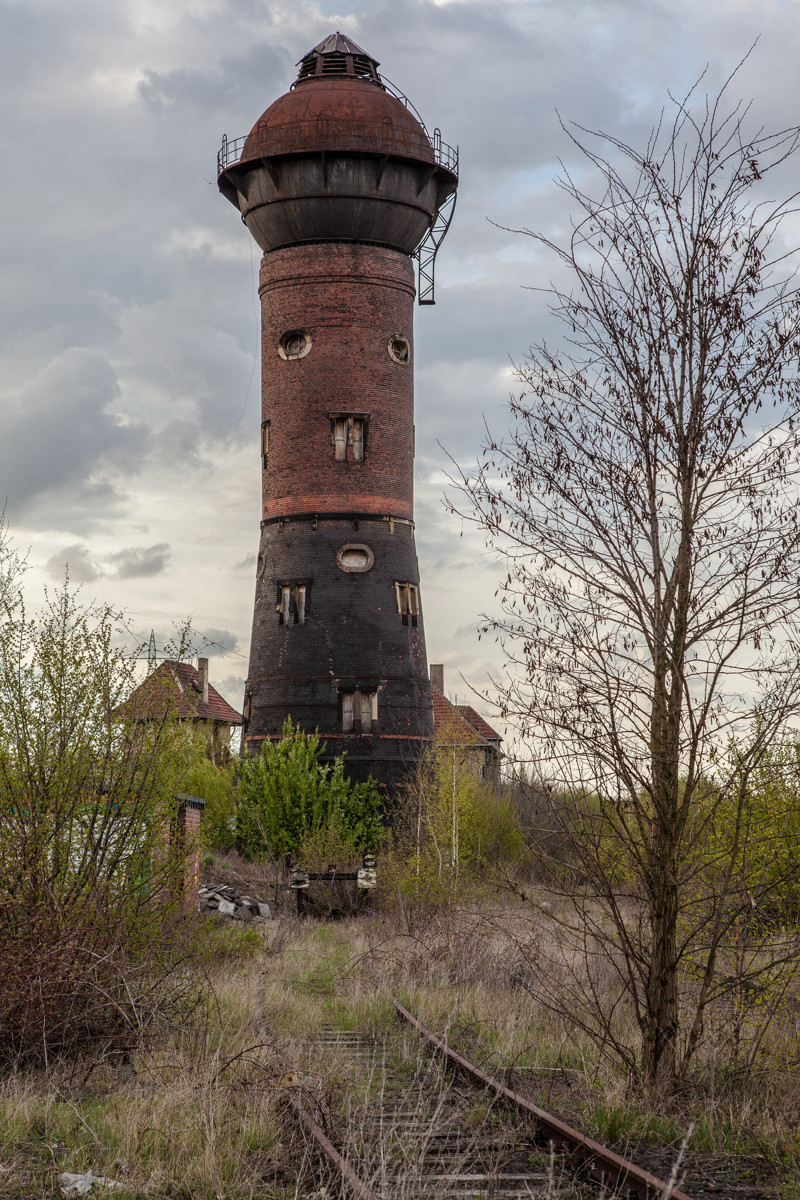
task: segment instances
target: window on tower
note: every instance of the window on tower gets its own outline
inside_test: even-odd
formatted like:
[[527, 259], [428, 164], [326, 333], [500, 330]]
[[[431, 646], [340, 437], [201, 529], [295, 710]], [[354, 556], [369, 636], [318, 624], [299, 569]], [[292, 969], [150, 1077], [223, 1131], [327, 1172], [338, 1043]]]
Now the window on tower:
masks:
[[403, 625], [410, 625], [417, 628], [419, 613], [419, 603], [418, 586], [410, 583], [395, 581], [395, 587], [397, 610], [401, 616]]
[[278, 615], [278, 624], [285, 625], [305, 624], [308, 608], [310, 586], [307, 581], [290, 581], [277, 584], [276, 611]]
[[287, 361], [302, 359], [311, 351], [312, 341], [310, 334], [303, 330], [291, 330], [284, 333], [279, 340], [278, 351], [280, 357]]
[[267, 468], [268, 459], [270, 448], [270, 422], [267, 420], [262, 422], [261, 429], [261, 451], [263, 468]]
[[341, 701], [342, 729], [344, 733], [367, 734], [372, 733], [376, 727], [378, 716], [378, 691], [374, 690], [353, 689], [340, 691]]
[[350, 414], [334, 413], [329, 415], [331, 423], [331, 441], [334, 448], [334, 457], [337, 462], [360, 462], [364, 461], [369, 419], [367, 414]]
[[410, 357], [410, 344], [407, 338], [401, 335], [394, 335], [389, 339], [388, 348], [390, 356], [395, 362], [402, 364], [408, 364]]

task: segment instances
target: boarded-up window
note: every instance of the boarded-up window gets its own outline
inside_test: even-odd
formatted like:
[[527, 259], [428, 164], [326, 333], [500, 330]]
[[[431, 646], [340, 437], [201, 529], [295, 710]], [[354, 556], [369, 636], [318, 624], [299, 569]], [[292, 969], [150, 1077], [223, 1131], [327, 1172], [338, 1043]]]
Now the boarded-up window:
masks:
[[347, 418], [336, 418], [334, 421], [334, 430], [333, 432], [336, 461], [346, 461], [347, 457], [348, 423]]
[[353, 691], [345, 691], [341, 692], [342, 716], [342, 728], [344, 733], [372, 733], [376, 725], [378, 714], [378, 692], [369, 690], [357, 689]]
[[352, 418], [349, 423], [348, 443], [352, 448], [352, 461], [358, 462], [363, 461], [364, 453], [364, 423], [362, 419], [356, 418]]
[[276, 609], [278, 616], [279, 624], [285, 625], [294, 624], [304, 625], [308, 609], [308, 594], [309, 586], [307, 582], [278, 583]]
[[270, 447], [270, 421], [263, 421], [261, 427], [261, 451], [263, 467], [267, 467], [268, 458]]
[[335, 460], [339, 462], [364, 462], [367, 436], [367, 427], [368, 419], [365, 415], [337, 414], [331, 414], [331, 438], [334, 449]]
[[414, 628], [418, 625], [419, 609], [419, 597], [417, 585], [403, 582], [395, 582], [397, 610], [401, 616], [403, 625], [411, 624]]
[[344, 732], [352, 732], [354, 728], [355, 693], [351, 692], [346, 692], [342, 694], [342, 726]]

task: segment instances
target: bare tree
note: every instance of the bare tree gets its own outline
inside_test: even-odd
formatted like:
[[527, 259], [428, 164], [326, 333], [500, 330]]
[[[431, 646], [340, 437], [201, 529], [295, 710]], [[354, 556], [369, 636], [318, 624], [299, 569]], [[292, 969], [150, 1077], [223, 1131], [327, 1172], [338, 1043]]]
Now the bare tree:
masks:
[[[747, 135], [748, 110], [725, 105], [728, 83], [716, 97], [697, 106], [694, 93], [655, 128], [643, 150], [575, 126], [569, 135], [599, 186], [593, 195], [567, 172], [557, 181], [576, 212], [567, 244], [524, 230], [555, 256], [563, 282], [545, 289], [565, 335], [557, 349], [537, 344], [517, 373], [525, 391], [511, 402], [514, 430], [500, 441], [490, 436], [477, 471], [463, 475], [457, 511], [480, 525], [507, 565], [502, 616], [486, 623], [500, 635], [509, 668], [502, 709], [540, 749], [551, 778], [575, 797], [571, 834], [583, 875], [602, 902], [588, 936], [609, 953], [619, 990], [635, 1014], [640, 1043], [614, 1047], [651, 1082], [670, 1081], [697, 1047], [705, 1004], [721, 979], [717, 955], [759, 882], [742, 868], [747, 841], [765, 834], [749, 817], [747, 781], [800, 706], [800, 529], [798, 525], [800, 297], [795, 279], [795, 248], [786, 242], [797, 197], [771, 202], [764, 179], [797, 152], [800, 130]], [[679, 995], [690, 962], [694, 1000], [684, 1012]], [[588, 987], [595, 1022], [611, 996]], [[615, 1039], [606, 1006], [603, 1038]]]

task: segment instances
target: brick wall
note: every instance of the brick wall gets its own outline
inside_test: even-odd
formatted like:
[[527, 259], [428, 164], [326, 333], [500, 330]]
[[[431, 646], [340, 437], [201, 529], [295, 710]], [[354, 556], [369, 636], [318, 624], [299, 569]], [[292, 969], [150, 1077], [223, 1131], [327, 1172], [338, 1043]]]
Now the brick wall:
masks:
[[[327, 243], [294, 247], [265, 255], [261, 266], [263, 419], [270, 421], [270, 451], [263, 477], [263, 517], [300, 513], [355, 512], [390, 514], [411, 519], [413, 502], [413, 330], [414, 274], [410, 258], [400, 252], [368, 245]], [[370, 414], [364, 462], [335, 462], [329, 414], [333, 412]], [[277, 350], [281, 336], [290, 330], [304, 330], [312, 337], [311, 351], [302, 358], [284, 361]], [[400, 364], [389, 355], [388, 344], [392, 335], [404, 336], [412, 346], [408, 361]]]
[[194, 797], [188, 797], [182, 802], [178, 817], [183, 844], [184, 860], [184, 897], [186, 907], [195, 912], [199, 906], [200, 842], [200, 827], [204, 802]]

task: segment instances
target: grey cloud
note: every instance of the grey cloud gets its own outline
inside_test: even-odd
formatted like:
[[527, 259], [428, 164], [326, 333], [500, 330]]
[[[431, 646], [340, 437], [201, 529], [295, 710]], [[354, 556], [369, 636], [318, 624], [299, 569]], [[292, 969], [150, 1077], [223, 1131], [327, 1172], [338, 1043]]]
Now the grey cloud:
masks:
[[244, 678], [236, 675], [229, 675], [218, 680], [212, 677], [210, 681], [215, 688], [229, 704], [237, 710], [241, 710], [244, 697]]
[[[341, 21], [446, 139], [461, 144], [461, 187], [454, 223], [437, 262], [437, 307], [416, 312], [418, 534], [430, 651], [492, 602], [494, 564], [441, 507], [443, 445], [465, 464], [480, 450], [484, 415], [498, 434], [507, 426], [506, 393], [517, 388], [499, 372], [548, 332], [546, 300], [520, 286], [548, 283], [555, 266], [528, 242], [487, 223], [569, 232], [569, 214], [551, 182], [560, 157], [576, 162], [555, 113], [641, 141], [671, 88], [679, 93], [709, 60], [709, 88], [716, 86], [763, 26], [764, 36], [734, 90], [758, 97], [757, 116], [773, 127], [790, 122], [795, 106], [798, 29], [793, 6], [779, 0], [733, 6], [728, 0], [606, 0], [433, 3], [429, 0], [362, 0], [343, 17], [305, 0], [227, 0], [150, 12], [121, 0], [29, 0], [0, 7], [0, 97], [14, 117], [0, 134], [6, 162], [31, 163], [31, 147], [46, 153], [45, 186], [6, 187], [0, 202], [0, 352], [5, 393], [0, 489], [16, 522], [34, 530], [68, 530], [78, 570], [116, 572], [120, 600], [150, 551], [135, 547], [113, 562], [94, 548], [92, 535], [115, 547], [145, 536], [183, 549], [198, 536], [189, 489], [168, 490], [201, 472], [206, 498], [246, 461], [235, 450], [258, 432], [258, 250], [215, 184], [215, 156], [222, 133], [241, 135], [293, 80], [295, 59]], [[209, 619], [234, 627], [244, 646], [249, 618], [252, 529], [258, 515], [256, 454], [251, 510], [209, 545], [194, 581], [174, 572], [162, 602], [182, 613], [187, 587], [217, 589]], [[141, 617], [147, 627], [167, 620], [162, 610]], [[472, 559], [473, 587], [455, 569]], [[131, 530], [133, 512], [153, 533]], [[458, 642], [462, 666], [470, 661], [466, 645]]]
[[234, 570], [252, 570], [255, 566], [257, 562], [257, 553], [248, 555], [234, 564]]
[[184, 267], [194, 278], [183, 282], [180, 289], [182, 304], [175, 303], [175, 297], [144, 306], [131, 306], [121, 314], [122, 335], [133, 360], [131, 379], [135, 386], [140, 380], [148, 389], [161, 394], [170, 405], [183, 404], [192, 413], [192, 421], [178, 418], [179, 427], [172, 426], [172, 435], [184, 443], [192, 436], [188, 427], [195, 423], [204, 434], [219, 438], [242, 437], [238, 421], [249, 397], [253, 408], [258, 400], [258, 383], [251, 351], [243, 350], [239, 341], [211, 318], [213, 307], [213, 265], [200, 263]]
[[144, 78], [138, 87], [138, 94], [143, 104], [150, 112], [160, 116], [170, 109], [189, 111], [209, 117], [224, 107], [233, 105], [254, 93], [266, 96], [274, 89], [283, 90], [286, 74], [290, 75], [296, 56], [284, 46], [262, 43], [251, 47], [244, 54], [224, 56], [214, 67], [203, 69], [182, 67], [164, 71], [145, 69]]
[[135, 472], [146, 441], [144, 428], [138, 424], [126, 424], [109, 408], [120, 393], [115, 371], [105, 356], [77, 346], [54, 358], [24, 390], [9, 402], [0, 449], [0, 491], [5, 495], [12, 515], [25, 510], [41, 493], [78, 491], [95, 472], [110, 464], [123, 473]]
[[45, 570], [50, 577], [62, 581], [67, 575], [72, 583], [92, 582], [100, 577], [103, 573], [99, 566], [93, 560], [87, 547], [83, 544], [76, 544], [64, 548], [50, 557], [45, 564]]
[[228, 653], [237, 651], [239, 646], [238, 636], [230, 630], [213, 627], [209, 627], [198, 631], [200, 635], [205, 641], [201, 652], [207, 656], [222, 656]]
[[153, 441], [155, 454], [166, 463], [172, 465], [199, 467], [204, 464], [198, 453], [201, 436], [200, 428], [196, 422], [182, 419], [175, 419], [170, 421], [155, 434]]
[[168, 543], [158, 543], [148, 547], [129, 547], [108, 555], [106, 560], [114, 569], [115, 576], [120, 579], [126, 579], [152, 576], [162, 573], [167, 567], [171, 553]]

